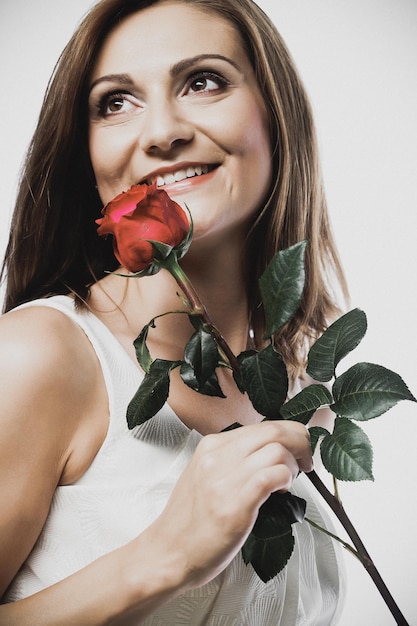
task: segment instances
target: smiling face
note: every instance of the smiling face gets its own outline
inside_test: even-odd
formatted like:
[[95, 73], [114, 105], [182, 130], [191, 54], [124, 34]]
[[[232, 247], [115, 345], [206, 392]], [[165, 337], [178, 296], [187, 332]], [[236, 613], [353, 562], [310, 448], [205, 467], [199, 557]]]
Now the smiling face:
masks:
[[158, 183], [173, 199], [189, 208], [194, 219], [194, 239], [205, 236], [238, 234], [244, 236], [248, 222], [262, 202], [269, 188], [271, 176], [271, 154], [266, 110], [250, 63], [244, 50], [238, 33], [230, 23], [218, 15], [179, 1], [162, 2], [131, 15], [112, 31], [104, 43], [92, 73], [89, 101], [89, 148], [99, 193], [104, 204], [137, 182]]

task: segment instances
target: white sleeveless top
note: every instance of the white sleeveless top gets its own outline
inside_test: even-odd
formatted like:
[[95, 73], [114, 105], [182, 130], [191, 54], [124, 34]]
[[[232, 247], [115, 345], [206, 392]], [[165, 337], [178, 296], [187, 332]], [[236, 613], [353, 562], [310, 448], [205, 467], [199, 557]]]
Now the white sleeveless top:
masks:
[[[176, 482], [189, 461], [201, 437], [196, 431], [188, 429], [166, 404], [156, 417], [129, 432], [126, 422], [126, 408], [143, 375], [107, 327], [89, 311], [75, 311], [72, 299], [64, 295], [30, 302], [24, 306], [49, 306], [63, 312], [82, 328], [95, 350], [102, 368], [109, 398], [110, 418], [107, 436], [91, 465], [81, 478], [71, 485], [57, 487], [46, 523], [31, 553], [9, 588], [5, 600], [10, 602], [26, 597], [65, 578], [101, 556], [131, 541], [161, 513]], [[142, 622], [142, 626], [328, 626], [336, 624], [344, 594], [344, 572], [339, 546], [325, 534], [312, 528], [308, 522], [294, 524], [295, 548], [287, 567], [268, 583], [262, 583], [250, 565], [246, 566], [239, 554], [222, 574], [206, 585], [189, 591], [162, 606]], [[300, 475], [291, 491], [307, 500], [307, 516], [321, 525], [331, 526], [313, 498], [314, 489], [304, 475]]]

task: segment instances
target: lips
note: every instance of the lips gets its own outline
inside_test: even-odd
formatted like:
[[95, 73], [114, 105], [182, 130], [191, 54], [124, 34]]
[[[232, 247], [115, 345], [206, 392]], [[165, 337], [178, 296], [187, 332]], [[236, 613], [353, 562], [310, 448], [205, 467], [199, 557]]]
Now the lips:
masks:
[[152, 176], [152, 175], [142, 182], [151, 185], [156, 182], [156, 187], [161, 187], [188, 179], [206, 174], [214, 170], [219, 165], [199, 164], [197, 165], [190, 165], [176, 170], [172, 170], [168, 172], [160, 172]]

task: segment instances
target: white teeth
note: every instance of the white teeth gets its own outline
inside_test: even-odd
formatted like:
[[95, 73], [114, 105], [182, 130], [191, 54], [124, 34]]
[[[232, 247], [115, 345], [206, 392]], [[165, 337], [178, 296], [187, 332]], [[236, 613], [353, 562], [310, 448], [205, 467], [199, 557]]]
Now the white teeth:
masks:
[[177, 182], [183, 180], [187, 178], [187, 172], [183, 170], [180, 170], [174, 174], [175, 181]]
[[156, 181], [157, 187], [161, 187], [168, 184], [181, 181], [187, 178], [191, 178], [197, 176], [208, 173], [209, 169], [209, 165], [198, 165], [193, 167], [189, 167], [183, 170], [179, 170], [173, 174], [160, 175], [156, 177]]
[[175, 181], [175, 176], [173, 174], [169, 174], [164, 177], [165, 183], [166, 184], [174, 183]]

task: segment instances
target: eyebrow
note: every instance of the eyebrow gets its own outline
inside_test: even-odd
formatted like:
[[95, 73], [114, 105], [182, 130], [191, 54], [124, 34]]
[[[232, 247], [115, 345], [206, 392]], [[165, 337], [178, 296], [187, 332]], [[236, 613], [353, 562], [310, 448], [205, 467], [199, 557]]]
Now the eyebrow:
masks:
[[132, 85], [133, 81], [129, 75], [125, 73], [115, 74], [111, 74], [105, 75], [93, 81], [90, 86], [89, 91], [91, 92], [96, 85], [102, 82], [117, 82], [128, 85]]
[[173, 77], [192, 66], [201, 61], [212, 59], [218, 59], [226, 62], [231, 65], [241, 73], [242, 73], [241, 68], [237, 65], [235, 61], [223, 55], [217, 54], [202, 54], [191, 57], [178, 62], [171, 67], [170, 72], [171, 76]]
[[[241, 73], [243, 72], [240, 67], [231, 59], [223, 55], [217, 54], [200, 54], [180, 61], [174, 64], [170, 69], [170, 73], [171, 77], [175, 77], [182, 72], [185, 71], [197, 63], [209, 59], [218, 59], [228, 63]], [[111, 74], [105, 75], [93, 81], [90, 86], [90, 93], [97, 84], [103, 82], [117, 82], [128, 85], [132, 85], [133, 83], [132, 79], [129, 74], [123, 73], [118, 74]]]

